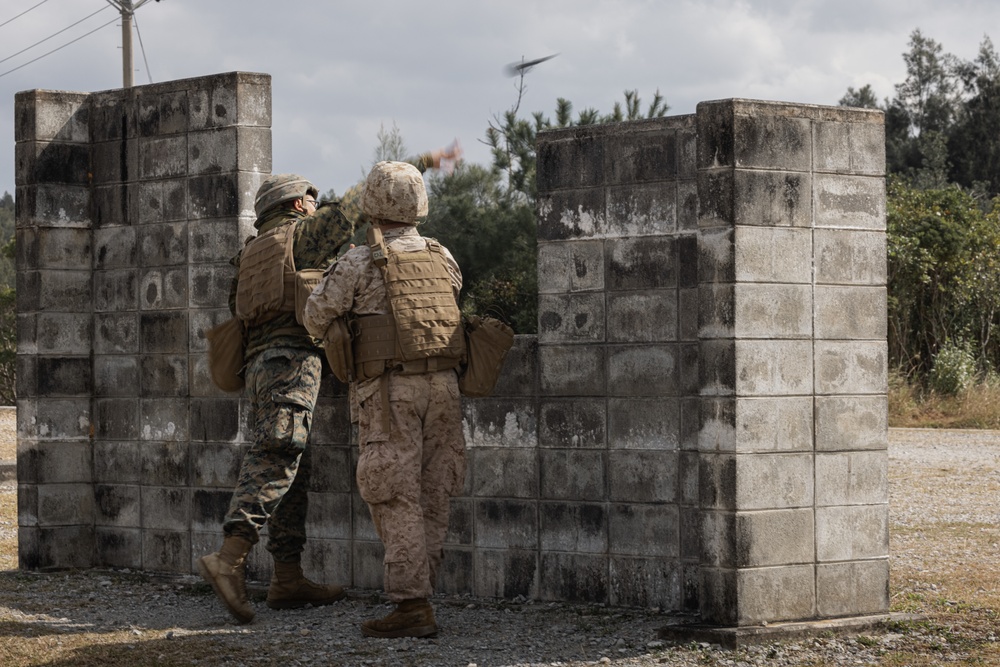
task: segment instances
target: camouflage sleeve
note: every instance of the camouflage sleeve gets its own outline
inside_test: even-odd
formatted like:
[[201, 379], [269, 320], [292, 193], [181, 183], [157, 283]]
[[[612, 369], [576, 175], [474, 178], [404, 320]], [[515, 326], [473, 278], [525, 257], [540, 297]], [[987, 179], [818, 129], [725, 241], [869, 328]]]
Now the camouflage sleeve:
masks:
[[324, 205], [311, 215], [301, 218], [296, 227], [295, 234], [294, 257], [297, 269], [315, 268], [326, 269], [334, 262], [341, 247], [349, 241], [354, 231], [354, 224], [344, 213], [338, 204], [335, 202]]
[[355, 288], [358, 277], [363, 272], [364, 264], [362, 260], [366, 256], [358, 250], [353, 250], [344, 255], [332, 270], [328, 272], [314, 290], [305, 305], [303, 313], [303, 323], [312, 336], [322, 339], [332, 321], [349, 313], [354, 302]]

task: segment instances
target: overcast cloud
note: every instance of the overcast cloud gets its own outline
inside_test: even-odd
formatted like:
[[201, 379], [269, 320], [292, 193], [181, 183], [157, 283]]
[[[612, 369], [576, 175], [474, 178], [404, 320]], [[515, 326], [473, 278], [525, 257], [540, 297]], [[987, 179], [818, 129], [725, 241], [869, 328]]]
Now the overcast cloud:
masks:
[[[607, 113], [626, 89], [637, 89], [647, 104], [658, 88], [670, 106], [669, 115], [693, 113], [699, 101], [736, 97], [835, 105], [848, 88], [871, 84], [881, 100], [906, 75], [902, 57], [916, 28], [962, 59], [973, 59], [985, 35], [1000, 39], [1000, 3], [995, 0], [773, 0], [509, 0], [505, 2], [458, 0], [351, 2], [312, 0], [166, 0], [144, 4], [135, 14], [148, 68], [135, 38], [135, 85], [240, 70], [272, 75], [274, 172], [297, 171], [324, 189], [342, 190], [357, 181], [370, 163], [380, 126], [398, 125], [412, 154], [444, 145], [458, 137], [470, 161], [488, 163], [488, 151], [480, 141], [490, 119], [516, 102], [515, 80], [502, 74], [507, 63], [559, 53], [529, 73], [522, 112], [542, 111], [551, 116], [558, 96], [572, 100], [577, 111], [590, 106]], [[121, 87], [121, 32], [116, 22], [31, 64], [24, 64], [114, 19], [117, 11], [105, 0], [0, 0], [0, 24], [41, 3], [0, 30], [0, 192], [14, 190], [13, 102], [17, 90], [40, 89], [89, 92]], [[11, 56], [104, 7], [97, 15], [19, 55]]]

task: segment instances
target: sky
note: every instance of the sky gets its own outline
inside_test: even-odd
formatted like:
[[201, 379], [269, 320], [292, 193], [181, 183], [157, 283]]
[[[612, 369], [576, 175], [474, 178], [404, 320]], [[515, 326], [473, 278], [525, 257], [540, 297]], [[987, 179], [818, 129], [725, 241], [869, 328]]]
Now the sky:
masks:
[[[297, 172], [311, 179], [322, 192], [334, 187], [339, 193], [362, 178], [373, 160], [379, 130], [398, 128], [411, 155], [443, 146], [458, 138], [468, 161], [489, 164], [489, 152], [483, 140], [488, 125], [518, 101], [517, 79], [505, 75], [506, 65], [558, 53], [525, 75], [521, 112], [553, 116], [557, 98], [570, 99], [576, 111], [591, 107], [608, 113], [627, 89], [636, 90], [646, 106], [658, 89], [674, 115], [694, 113], [699, 101], [738, 98], [835, 105], [848, 89], [870, 84], [882, 100], [906, 77], [903, 56], [915, 28], [961, 59], [973, 60], [985, 36], [1000, 41], [1000, 2], [993, 0], [685, 0], [446, 0], [355, 2], [320, 0], [163, 0], [147, 2], [136, 11], [137, 34], [133, 39], [136, 86], [238, 70], [272, 75], [273, 172]], [[122, 87], [121, 27], [109, 0], [0, 0], [0, 191], [15, 192], [13, 101], [17, 91], [37, 89], [91, 92]]]

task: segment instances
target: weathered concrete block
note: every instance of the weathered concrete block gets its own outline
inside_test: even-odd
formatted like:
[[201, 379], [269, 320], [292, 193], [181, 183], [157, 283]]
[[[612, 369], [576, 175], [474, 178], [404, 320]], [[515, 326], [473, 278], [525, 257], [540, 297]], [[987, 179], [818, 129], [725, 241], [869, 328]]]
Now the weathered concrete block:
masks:
[[183, 442], [189, 439], [188, 417], [187, 402], [182, 399], [140, 399], [140, 439], [146, 441], [160, 441]]
[[840, 396], [816, 397], [816, 451], [865, 450], [885, 450], [888, 445], [888, 413], [887, 398], [884, 394], [873, 396]]
[[134, 91], [136, 101], [138, 130], [141, 137], [173, 134], [183, 132], [188, 129], [189, 103], [186, 90], [168, 90], [168, 85], [137, 86]]
[[816, 607], [814, 566], [810, 564], [738, 570], [714, 569], [702, 568], [702, 590], [704, 594], [700, 607], [702, 618], [707, 622], [723, 625], [746, 626], [781, 620], [797, 620], [815, 617]]
[[607, 237], [608, 224], [607, 220], [605, 191], [602, 187], [580, 190], [546, 192], [540, 186], [537, 200], [538, 220], [538, 242], [574, 239], [594, 239]]
[[537, 447], [537, 419], [533, 401], [519, 398], [492, 398], [486, 397], [465, 408], [469, 419], [469, 435], [475, 447], [533, 448]]
[[705, 337], [720, 338], [725, 337], [774, 339], [783, 338], [809, 338], [813, 330], [812, 288], [808, 285], [757, 284], [738, 283], [734, 284], [704, 284], [699, 290], [701, 309], [699, 316], [700, 333]]
[[746, 568], [813, 563], [815, 559], [813, 510], [809, 508], [744, 512], [705, 512], [702, 517], [701, 528], [701, 563], [714, 567], [735, 568]]
[[383, 565], [384, 549], [380, 541], [359, 541], [356, 537], [353, 543], [352, 560], [352, 581], [354, 586], [375, 590], [381, 590], [383, 585]]
[[699, 292], [697, 288], [678, 289], [678, 339], [684, 341], [697, 341], [699, 329]]
[[728, 451], [744, 453], [778, 451], [810, 451], [813, 446], [813, 398], [808, 396], [801, 397], [729, 398], [703, 399], [701, 406], [701, 421], [698, 436], [699, 448], [706, 451]]
[[540, 524], [539, 543], [542, 551], [577, 552], [601, 554], [608, 551], [608, 516], [604, 504], [571, 502], [572, 503], [539, 503]]
[[735, 340], [735, 369], [736, 379], [735, 390], [738, 395], [791, 395], [811, 393], [813, 380], [812, 373], [813, 344], [807, 340]]
[[613, 396], [668, 396], [681, 394], [679, 383], [680, 347], [671, 344], [608, 347], [608, 395]]
[[82, 357], [39, 357], [37, 361], [38, 379], [36, 388], [38, 395], [44, 397], [67, 396], [83, 396], [90, 395], [94, 386], [90, 360]]
[[123, 270], [94, 271], [94, 312], [110, 312], [133, 311], [138, 310], [138, 273], [136, 269], [121, 269]]
[[172, 269], [155, 269], [143, 272], [139, 278], [139, 287], [140, 309], [145, 310], [166, 310], [184, 308], [188, 302], [188, 270], [185, 266]]
[[612, 501], [631, 503], [667, 503], [676, 502], [678, 491], [678, 453], [673, 451], [630, 450], [611, 450], [607, 456], [608, 499]]
[[95, 482], [110, 484], [138, 484], [141, 480], [141, 457], [138, 443], [133, 441], [121, 441], [99, 440], [94, 445], [93, 465]]
[[698, 207], [699, 201], [697, 181], [693, 173], [691, 179], [677, 182], [677, 229], [687, 231], [698, 229]]
[[131, 227], [107, 227], [94, 230], [93, 234], [94, 246], [93, 265], [95, 269], [100, 271], [114, 269], [129, 269], [137, 266], [138, 246], [136, 229]]
[[235, 398], [223, 398], [219, 399], [192, 399], [190, 403], [191, 417], [191, 434], [192, 442], [222, 442], [229, 443], [238, 441], [240, 426], [239, 400]]
[[580, 241], [539, 243], [537, 266], [539, 294], [561, 293], [597, 290], [603, 290], [605, 278], [604, 242], [592, 240]]
[[883, 177], [875, 177], [823, 174], [815, 174], [814, 179], [814, 204], [815, 208], [814, 223], [816, 227], [885, 230], [885, 183]]
[[888, 455], [886, 450], [876, 451], [846, 452], [816, 455], [816, 506], [872, 505], [888, 503]]
[[539, 555], [535, 550], [504, 549], [498, 550], [478, 549], [475, 555], [475, 588], [473, 594], [479, 596], [512, 598], [520, 595], [533, 599], [538, 597], [540, 572]]
[[817, 560], [823, 562], [883, 558], [887, 556], [889, 543], [888, 522], [888, 504], [833, 507], [816, 507], [816, 538]]
[[449, 521], [448, 530], [445, 537], [445, 544], [469, 546], [473, 545], [475, 525], [474, 501], [470, 499], [453, 497], [450, 502]]
[[69, 442], [48, 442], [42, 441], [32, 448], [34, 459], [34, 473], [32, 477], [39, 485], [54, 484], [88, 483], [92, 482], [91, 464], [92, 450], [90, 443], [85, 441]]
[[608, 549], [611, 554], [659, 557], [666, 559], [673, 559], [679, 557], [680, 527], [678, 507], [671, 505], [613, 504], [609, 512], [608, 525]]
[[306, 530], [311, 539], [314, 535], [317, 539], [351, 539], [351, 526], [350, 521], [344, 521], [351, 516], [351, 499], [349, 493], [327, 493], [312, 494], [309, 501]]
[[605, 600], [607, 596], [608, 580], [608, 564], [605, 557], [596, 555], [560, 553], [542, 553], [539, 583], [539, 597], [543, 600], [592, 601]]
[[536, 501], [492, 499], [479, 499], [476, 503], [476, 546], [484, 548], [517, 549], [535, 549], [537, 545], [538, 523], [538, 510]]
[[472, 494], [477, 497], [520, 498], [538, 498], [539, 481], [539, 470], [538, 453], [532, 449], [488, 448], [476, 447], [471, 453], [470, 469], [472, 480]]
[[816, 394], [886, 394], [888, 388], [887, 353], [887, 343], [883, 340], [877, 341], [816, 341], [815, 346], [816, 381], [815, 390]]
[[737, 227], [733, 235], [733, 280], [737, 282], [786, 283], [811, 284], [812, 280], [812, 232], [807, 229], [799, 229], [760, 227]]
[[605, 473], [604, 454], [601, 450], [562, 449], [543, 449], [538, 451], [538, 461], [540, 485], [540, 497], [545, 499], [591, 501], [605, 500]]
[[606, 215], [607, 229], [610, 236], [621, 237], [640, 237], [657, 236], [674, 233], [677, 228], [677, 188], [674, 182], [634, 185], [609, 186], [606, 193], [607, 203]]
[[209, 174], [231, 172], [237, 170], [238, 154], [238, 128], [230, 127], [202, 131], [190, 132], [187, 136], [187, 152], [188, 174]]
[[238, 133], [237, 140], [238, 144], [237, 153], [237, 170], [255, 172], [268, 175], [272, 172], [272, 141], [270, 127], [256, 127], [240, 126], [236, 129]]
[[817, 610], [822, 617], [831, 617], [885, 613], [890, 609], [889, 588], [889, 559], [876, 559], [878, 560], [841, 563], [818, 564], [816, 570]]
[[223, 173], [221, 174], [210, 174], [190, 177], [187, 182], [188, 190], [188, 219], [217, 218], [231, 218], [241, 215], [241, 186], [239, 175], [234, 173]]
[[138, 329], [138, 315], [134, 313], [99, 313], [94, 316], [94, 352], [100, 355], [109, 354], [133, 354], [139, 351]]
[[138, 255], [139, 265], [145, 267], [152, 267], [172, 265], [186, 265], [188, 261], [188, 225], [182, 222], [177, 223], [153, 224], [143, 226], [139, 233], [139, 244]]
[[39, 354], [68, 355], [88, 355], [92, 343], [92, 317], [88, 312], [76, 313], [53, 313], [43, 312], [38, 315], [37, 322], [37, 349]]
[[649, 238], [631, 238], [608, 240], [607, 245], [607, 273], [606, 284], [608, 290], [643, 290], [676, 288], [678, 284], [678, 242], [672, 237], [653, 237]]
[[188, 292], [191, 306], [197, 308], [218, 308], [224, 306], [228, 303], [228, 297], [234, 270], [232, 266], [227, 263], [223, 264], [207, 264], [190, 265], [190, 283]]
[[82, 304], [88, 304], [92, 301], [90, 272], [78, 271], [47, 270], [40, 272], [40, 281], [38, 287], [38, 309], [52, 312], [67, 311], [72, 312], [80, 309]]
[[546, 345], [539, 348], [540, 386], [542, 394], [552, 396], [603, 396], [606, 390], [605, 350], [602, 346], [590, 345]]
[[643, 292], [615, 292], [607, 294], [607, 339], [612, 342], [654, 342], [677, 340], [677, 303], [670, 292], [653, 291]]
[[[38, 488], [35, 477], [30, 476], [22, 477], [18, 475], [17, 499], [18, 507], [17, 523], [19, 527], [38, 527]], [[21, 463], [21, 458], [19, 455], [18, 462], [19, 473], [20, 473]]]
[[[103, 439], [118, 440], [132, 439], [138, 437], [139, 431], [138, 403], [135, 398], [130, 397], [126, 398], [108, 398], [100, 399], [95, 402], [95, 435]], [[129, 395], [136, 396], [137, 392]]]
[[815, 289], [815, 321], [814, 328], [816, 339], [866, 339], [885, 340], [887, 333], [887, 293], [885, 287], [849, 286], [849, 287], [817, 285]]
[[378, 541], [379, 539], [375, 530], [370, 511], [367, 505], [361, 498], [356, 489], [352, 493], [352, 515], [354, 535], [354, 540], [373, 540]]
[[139, 328], [142, 353], [151, 354], [188, 353], [188, 327], [187, 312], [169, 311], [140, 313]]
[[[192, 443], [190, 448], [191, 474], [191, 483], [195, 488], [207, 487], [220, 489], [231, 495], [231, 489], [235, 487], [244, 453], [243, 449], [239, 444], [233, 443], [206, 442], [202, 444]], [[318, 471], [314, 469], [313, 473], [314, 477]]]
[[313, 427], [310, 434], [310, 442], [317, 444], [342, 445], [351, 442], [351, 430], [349, 408], [346, 401], [339, 399], [329, 399], [321, 402], [313, 413]]
[[91, 166], [91, 154], [89, 145], [72, 143], [38, 141], [19, 142], [15, 146], [15, 169], [17, 182], [22, 184], [39, 183], [57, 183], [73, 185], [87, 185]]
[[140, 396], [145, 397], [165, 396], [184, 397], [189, 396], [188, 375], [188, 362], [187, 355], [140, 355]]
[[736, 169], [733, 176], [734, 203], [733, 220], [736, 225], [805, 228], [810, 227], [812, 219], [812, 176], [806, 173], [783, 171], [760, 171]]
[[139, 163], [139, 179], [156, 179], [176, 177], [186, 175], [188, 171], [187, 157], [187, 137], [183, 135], [177, 136], [155, 137], [140, 139], [138, 147]]
[[19, 354], [15, 358], [16, 395], [25, 398], [38, 398], [38, 359], [35, 355]]
[[[690, 518], [697, 519], [697, 513], [692, 509], [698, 505], [699, 497], [699, 456], [697, 452], [689, 451], [681, 451], [678, 455], [678, 481], [679, 495], [678, 500], [682, 508], [682, 516], [690, 512]], [[697, 552], [692, 556], [697, 557]]]
[[38, 484], [38, 522], [42, 528], [63, 525], [92, 525], [94, 518], [94, 495], [92, 486], [88, 483], [67, 483], [63, 484]]
[[879, 117], [878, 122], [817, 122], [813, 123], [814, 139], [814, 169], [819, 171], [881, 175], [885, 172], [885, 141], [884, 124]]
[[698, 228], [702, 231], [714, 228], [731, 229], [735, 223], [734, 181], [731, 170], [712, 169], [714, 170], [700, 170], [697, 175], [698, 215]]
[[138, 528], [104, 527], [96, 527], [94, 531], [95, 551], [95, 561], [102, 566], [107, 567], [129, 568], [142, 569], [142, 530]]
[[598, 342], [606, 340], [605, 296], [599, 293], [577, 293], [565, 295], [539, 295], [539, 342], [543, 344], [583, 342]]
[[[90, 144], [90, 165], [92, 176], [92, 184], [98, 186], [127, 183], [130, 178], [135, 178], [138, 174], [139, 141], [136, 139], [118, 140], [99, 142]], [[102, 219], [105, 224], [127, 224], [127, 217], [116, 218], [111, 215]], [[120, 187], [117, 192], [125, 192], [128, 190]]]
[[140, 512], [140, 486], [97, 484], [94, 488], [96, 510], [94, 520], [96, 526], [109, 526], [138, 528], [142, 527]]
[[601, 175], [604, 182], [611, 184], [628, 184], [655, 181], [673, 180], [677, 177], [678, 169], [679, 139], [675, 128], [653, 129], [636, 124], [630, 127], [613, 138], [605, 139], [605, 170]]
[[17, 220], [30, 221], [41, 227], [90, 228], [92, 224], [89, 214], [90, 197], [88, 188], [84, 186], [61, 184], [41, 184], [19, 187], [16, 194]]
[[191, 499], [192, 490], [187, 488], [173, 487], [160, 487], [143, 485], [141, 499], [142, 524], [145, 529], [179, 531], [187, 531], [190, 525], [192, 504]]
[[435, 590], [447, 595], [455, 595], [462, 594], [475, 589], [474, 550], [466, 548], [444, 548], [444, 557], [438, 571], [438, 575]]
[[95, 528], [89, 524], [85, 525], [58, 526], [49, 528], [43, 527], [37, 529], [34, 553], [30, 554], [20, 550], [21, 535], [19, 533], [19, 563], [24, 567], [32, 569], [55, 568], [90, 568], [94, 566], [93, 558], [95, 542]]
[[205, 220], [196, 225], [189, 225], [187, 246], [191, 263], [216, 263], [228, 260], [234, 256], [241, 246], [246, 235], [242, 233], [240, 220]]
[[[86, 398], [59, 398], [57, 399], [40, 399], [33, 404], [27, 402], [18, 404], [18, 433], [21, 438], [67, 441], [89, 438], [91, 419], [91, 411], [90, 400]], [[25, 407], [25, 414], [22, 419], [21, 407]]]
[[784, 509], [810, 507], [813, 501], [814, 485], [813, 458], [809, 453], [730, 455], [703, 454], [700, 463], [699, 489], [701, 496], [700, 504], [704, 508], [739, 510]]
[[187, 220], [187, 179], [183, 177], [171, 179], [163, 179], [133, 183], [130, 186], [131, 197], [128, 212], [134, 224], [145, 224]]
[[674, 450], [679, 448], [680, 422], [680, 405], [678, 400], [666, 397], [653, 399], [608, 399], [607, 404], [607, 446], [612, 449], [667, 450]]
[[605, 158], [606, 142], [600, 138], [595, 138], [589, 128], [577, 128], [569, 130], [559, 130], [539, 133], [537, 144], [537, 186], [540, 193], [560, 189], [598, 186], [604, 183]]
[[615, 606], [668, 609], [681, 609], [683, 592], [682, 568], [678, 563], [657, 558], [636, 558], [620, 556], [611, 556], [609, 566], [610, 579], [609, 604]]
[[15, 141], [56, 141], [83, 143], [87, 142], [89, 137], [89, 108], [87, 94], [61, 91], [29, 90], [15, 93]]
[[192, 558], [190, 536], [187, 532], [148, 530], [144, 530], [142, 537], [142, 554], [143, 570], [154, 572], [189, 573]]
[[755, 104], [749, 107], [736, 102], [733, 120], [734, 152], [734, 166], [744, 168], [783, 169], [804, 172], [810, 171], [812, 167], [812, 122], [807, 118], [798, 118], [781, 115], [781, 111], [768, 104]]
[[[539, 389], [539, 364], [538, 357], [539, 353], [537, 336], [521, 335], [516, 335], [513, 346], [506, 356], [501, 376], [493, 392], [493, 396], [537, 396]], [[466, 399], [463, 403], [468, 404], [470, 399]]]
[[592, 448], [604, 448], [607, 442], [607, 427], [609, 418], [607, 414], [606, 403], [603, 399], [578, 399], [572, 400], [544, 401], [539, 405], [538, 444], [541, 447], [565, 448], [569, 447]]

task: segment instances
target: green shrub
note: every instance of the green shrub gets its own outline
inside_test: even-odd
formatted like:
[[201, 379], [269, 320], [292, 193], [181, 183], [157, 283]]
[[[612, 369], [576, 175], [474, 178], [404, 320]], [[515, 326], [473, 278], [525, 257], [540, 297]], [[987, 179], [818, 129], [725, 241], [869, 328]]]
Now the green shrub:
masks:
[[940, 349], [935, 357], [928, 379], [931, 388], [940, 393], [948, 395], [956, 395], [973, 386], [976, 380], [976, 361], [970, 345], [966, 343], [955, 343], [948, 340]]

